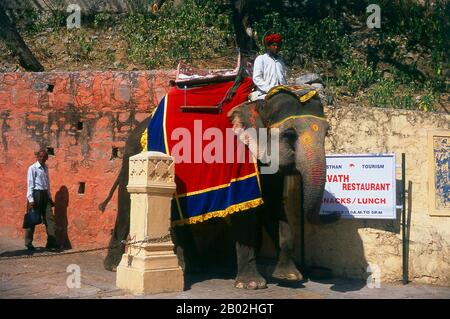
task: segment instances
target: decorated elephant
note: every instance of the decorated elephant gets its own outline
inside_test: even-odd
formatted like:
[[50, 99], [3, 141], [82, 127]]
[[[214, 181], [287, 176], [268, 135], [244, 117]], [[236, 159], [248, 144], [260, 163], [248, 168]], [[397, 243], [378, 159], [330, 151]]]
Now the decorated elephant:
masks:
[[[285, 175], [301, 175], [301, 195], [302, 211], [311, 224], [325, 224], [337, 221], [341, 217], [337, 214], [318, 215], [324, 190], [326, 175], [324, 141], [328, 126], [321, 101], [316, 94], [303, 103], [298, 97], [288, 92], [280, 92], [267, 100], [243, 103], [231, 109], [227, 114], [235, 129], [260, 128], [279, 128], [279, 170], [273, 174], [261, 174], [260, 179], [264, 206], [230, 215], [232, 233], [236, 242], [237, 272], [235, 287], [249, 289], [266, 288], [266, 280], [258, 271], [256, 264], [256, 256], [260, 241], [260, 226], [264, 226], [274, 243], [277, 250], [278, 261], [272, 276], [280, 279], [297, 281], [302, 280], [303, 276], [296, 267], [293, 258], [293, 238], [283, 206], [283, 180]], [[141, 137], [151, 119], [147, 118], [134, 129], [126, 143], [121, 171], [107, 199], [100, 205], [100, 209], [104, 210], [116, 187], [119, 186], [118, 215], [110, 243], [110, 248], [104, 262], [105, 269], [114, 270], [120, 261], [124, 248], [119, 242], [127, 238], [129, 231], [130, 213], [130, 197], [126, 189], [128, 179], [129, 157], [141, 152]], [[182, 242], [186, 243], [187, 226], [177, 226], [173, 228], [174, 240], [180, 260], [184, 260]]]

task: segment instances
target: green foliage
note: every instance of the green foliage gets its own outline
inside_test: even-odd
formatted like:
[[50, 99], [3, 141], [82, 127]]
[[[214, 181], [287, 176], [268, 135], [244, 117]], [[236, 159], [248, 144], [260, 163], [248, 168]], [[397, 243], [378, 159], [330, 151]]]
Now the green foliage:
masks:
[[302, 54], [304, 58], [309, 59], [315, 58], [334, 61], [342, 58], [349, 46], [349, 41], [347, 36], [344, 31], [344, 25], [335, 19], [331, 18], [327, 18], [317, 21], [312, 20], [308, 18], [283, 18], [278, 12], [272, 12], [265, 15], [260, 21], [255, 23], [255, 29], [257, 32], [260, 48], [264, 51], [264, 45], [263, 40], [265, 35], [272, 32], [276, 32], [280, 33], [284, 36], [283, 51], [283, 56], [288, 64], [294, 64], [298, 63], [299, 54]]
[[310, 52], [311, 55], [322, 59], [335, 60], [343, 57], [349, 54], [349, 40], [345, 32], [343, 23], [331, 18], [325, 18], [319, 21], [318, 25], [313, 27], [309, 34]]
[[173, 66], [179, 59], [188, 60], [207, 58], [225, 54], [231, 45], [232, 35], [232, 30], [229, 12], [218, 12], [213, 1], [203, 1], [187, 0], [183, 6], [176, 8], [169, 2], [164, 5], [157, 16], [149, 14], [133, 14], [128, 17], [124, 24], [123, 34], [129, 45], [129, 56], [136, 61], [144, 61], [148, 68], [163, 66]]
[[437, 103], [438, 99], [438, 95], [436, 91], [435, 90], [436, 85], [434, 83], [428, 82], [427, 82], [424, 87], [424, 91], [416, 105], [417, 109], [421, 110], [422, 111], [434, 111], [435, 109], [435, 104]]
[[17, 26], [19, 30], [25, 32], [26, 34], [33, 35], [43, 31], [48, 28], [56, 29], [65, 25], [66, 17], [66, 13], [65, 13], [62, 0], [53, 0], [46, 2], [46, 9], [45, 14], [36, 10], [31, 3], [30, 0], [25, 0], [18, 8], [11, 12], [11, 17], [13, 21]]
[[74, 60], [79, 61], [89, 60], [95, 45], [95, 40], [91, 37], [82, 29], [74, 29], [69, 32], [69, 42], [65, 44], [67, 54]]
[[109, 25], [110, 21], [110, 15], [102, 12], [100, 13], [95, 14], [94, 19], [94, 23], [93, 23], [96, 28], [105, 27], [103, 26]]
[[20, 29], [31, 34], [36, 33], [41, 31], [41, 25], [38, 24], [39, 19], [39, 15], [37, 11], [32, 7], [25, 6], [27, 7], [20, 7], [11, 14], [11, 19], [16, 26]]
[[[420, 48], [425, 50], [425, 54], [430, 55], [432, 64], [428, 65], [432, 72], [433, 81], [436, 89], [442, 88], [445, 81], [443, 72], [444, 66], [450, 59], [450, 43], [449, 39], [450, 29], [450, 2], [446, 0], [425, 1], [421, 2], [410, 0], [394, 1], [384, 0], [374, 1], [379, 4], [383, 8], [382, 15], [382, 26], [379, 31], [380, 35], [380, 48], [389, 54], [389, 50], [388, 46], [392, 46], [396, 44], [392, 38], [401, 35], [405, 41], [404, 45], [404, 49], [410, 52], [416, 52]], [[390, 50], [391, 55], [401, 56], [398, 48]]]
[[108, 48], [105, 53], [106, 58], [108, 62], [112, 63], [116, 61], [115, 53], [113, 49], [109, 48]]
[[144, 13], [148, 12], [149, 5], [150, 6], [153, 2], [153, 0], [125, 0], [128, 9], [133, 13]]
[[[382, 8], [382, 22], [381, 29], [374, 30], [363, 37], [354, 36], [352, 28], [359, 23], [363, 31], [367, 15], [364, 10], [358, 10], [353, 3], [341, 8], [351, 20], [346, 18], [341, 14], [330, 14], [324, 18], [312, 18], [315, 14], [307, 14], [308, 6], [313, 2], [306, 2], [297, 5], [297, 15], [292, 15], [287, 12], [266, 9], [258, 18], [255, 25], [261, 50], [264, 50], [263, 37], [269, 32], [280, 32], [285, 38], [282, 54], [289, 66], [297, 65], [302, 61], [309, 67], [317, 68], [317, 63], [331, 61], [335, 75], [327, 80], [332, 88], [337, 94], [344, 93], [355, 96], [370, 93], [370, 105], [386, 107], [390, 106], [427, 111], [435, 109], [433, 105], [437, 102], [438, 93], [447, 90], [444, 77], [445, 68], [449, 60], [450, 2], [443, 0], [419, 2], [411, 0], [394, 1], [386, 0], [372, 1]], [[405, 55], [409, 52], [414, 55], [430, 56], [432, 63], [428, 66], [434, 75], [429, 78], [429, 69], [425, 75]], [[393, 64], [389, 66], [390, 79], [385, 79], [381, 76], [384, 65], [378, 64], [380, 56]], [[360, 41], [365, 38], [370, 40], [375, 49], [375, 59], [368, 55], [368, 47]]]
[[47, 27], [48, 28], [54, 28], [54, 29], [67, 26], [66, 25], [66, 19], [67, 17], [65, 12], [63, 11], [55, 10], [57, 11], [52, 11], [48, 18], [41, 22], [43, 26]]
[[[321, 72], [326, 70], [326, 80], [332, 90], [339, 94], [344, 93], [364, 99], [374, 106], [387, 107], [397, 107], [427, 111], [433, 110], [440, 93], [448, 90], [448, 80], [444, 77], [448, 74], [450, 45], [450, 0], [412, 0], [334, 1], [285, 1], [268, 0], [255, 2], [256, 8], [249, 18], [256, 33], [260, 51], [264, 50], [263, 37], [270, 32], [283, 33], [284, 39], [282, 54], [289, 68], [301, 66], [309, 71]], [[95, 48], [95, 40], [84, 31], [93, 28], [100, 32], [109, 28], [119, 31], [128, 44], [128, 58], [139, 64], [143, 62], [149, 68], [174, 67], [179, 60], [209, 59], [230, 54], [235, 46], [230, 0], [186, 0], [181, 7], [175, 7], [172, 1], [166, 1], [157, 15], [150, 13], [148, 9], [153, 0], [125, 0], [130, 13], [126, 15], [99, 13], [82, 16], [82, 29], [69, 31], [71, 35], [65, 49], [72, 58], [79, 61], [90, 59]], [[62, 0], [45, 0], [48, 15], [39, 14], [29, 4], [15, 11], [12, 17], [22, 31], [30, 35], [37, 34], [49, 28], [56, 29], [64, 27], [67, 14], [61, 7]], [[370, 2], [381, 6], [381, 29], [368, 30], [365, 25], [367, 16], [365, 8]], [[105, 51], [102, 56], [110, 62], [115, 62], [115, 52], [112, 48]]]
[[422, 94], [417, 94], [417, 88], [413, 85], [405, 85], [399, 86], [399, 83], [392, 79], [384, 79], [379, 81], [373, 86], [371, 88], [368, 95], [369, 105], [377, 107], [384, 107], [408, 109], [417, 109], [425, 112], [434, 110], [434, 105], [436, 102], [436, 94], [430, 88]]
[[449, 52], [450, 13], [450, 2], [446, 0], [425, 1], [421, 3], [411, 0], [406, 0], [395, 2], [386, 0], [378, 1], [383, 9], [383, 22], [382, 31], [387, 35], [396, 35], [401, 34], [406, 36], [407, 40], [407, 48], [412, 49], [418, 44], [430, 49], [433, 58], [433, 62], [442, 62]]
[[392, 76], [392, 77], [397, 83], [402, 84], [413, 84], [417, 86], [419, 86], [420, 85], [418, 79], [409, 72], [401, 70], [395, 67], [391, 66], [392, 67], [389, 67], [388, 71]]
[[367, 88], [378, 80], [381, 75], [381, 73], [370, 66], [367, 66], [366, 63], [356, 58], [349, 57], [345, 57], [344, 61], [337, 69], [337, 73], [336, 84], [339, 86], [343, 86], [347, 88], [350, 94], [354, 95], [360, 91]]

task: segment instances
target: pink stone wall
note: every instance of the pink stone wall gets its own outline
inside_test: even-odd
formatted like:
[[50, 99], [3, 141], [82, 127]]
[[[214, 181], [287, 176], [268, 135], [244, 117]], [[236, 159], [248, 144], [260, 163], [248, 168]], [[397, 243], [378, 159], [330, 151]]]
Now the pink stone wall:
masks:
[[[117, 193], [102, 214], [97, 207], [106, 197], [120, 169], [122, 151], [128, 134], [137, 124], [148, 116], [169, 88], [168, 82], [176, 75], [173, 71], [105, 72], [5, 73], [0, 74], [0, 119], [1, 133], [0, 146], [2, 153], [0, 160], [0, 175], [2, 179], [0, 190], [0, 236], [23, 237], [22, 221], [26, 206], [26, 173], [29, 165], [35, 162], [34, 152], [41, 147], [52, 147], [56, 156], [50, 156], [48, 161], [51, 183], [51, 192], [56, 201], [55, 214], [57, 225], [57, 235], [62, 240], [69, 240], [72, 247], [97, 247], [108, 243], [114, 224], [117, 211]], [[45, 227], [38, 226], [36, 232], [35, 239], [45, 239]], [[85, 183], [85, 194], [78, 194], [80, 181]], [[112, 158], [112, 147], [117, 147], [119, 158]], [[79, 130], [79, 121], [83, 127]]]

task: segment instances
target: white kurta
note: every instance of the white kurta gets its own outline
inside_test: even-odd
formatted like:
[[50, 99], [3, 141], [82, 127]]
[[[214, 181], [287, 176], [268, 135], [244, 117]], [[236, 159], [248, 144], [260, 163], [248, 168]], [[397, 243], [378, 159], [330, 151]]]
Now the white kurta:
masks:
[[286, 70], [285, 65], [281, 57], [275, 58], [271, 56], [267, 53], [259, 56], [255, 59], [253, 71], [253, 81], [256, 86], [256, 91], [252, 95], [251, 100], [262, 99], [272, 87], [279, 85], [287, 85], [286, 76]]
[[47, 190], [49, 198], [51, 199], [50, 186], [50, 182], [48, 172], [48, 168], [46, 165], [42, 165], [37, 161], [28, 168], [27, 179], [27, 198], [30, 203], [34, 202], [33, 195], [33, 190]]

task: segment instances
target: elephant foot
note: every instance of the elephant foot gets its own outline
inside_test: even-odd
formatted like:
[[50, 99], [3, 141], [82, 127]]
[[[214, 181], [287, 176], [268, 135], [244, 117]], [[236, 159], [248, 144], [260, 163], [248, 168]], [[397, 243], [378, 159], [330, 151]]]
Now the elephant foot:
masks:
[[235, 288], [242, 289], [256, 290], [257, 289], [263, 289], [267, 288], [267, 282], [265, 278], [260, 274], [256, 267], [256, 264], [249, 266], [246, 271], [241, 271], [237, 276], [235, 282]]
[[263, 289], [267, 288], [267, 283], [265, 279], [260, 275], [258, 276], [251, 277], [243, 278], [245, 277], [240, 277], [235, 280], [235, 285], [234, 283], [235, 288], [242, 289], [254, 290], [259, 289]]
[[192, 253], [192, 251], [188, 256], [187, 252], [187, 250], [180, 246], [176, 246], [175, 248], [175, 252], [177, 256], [178, 260], [178, 264], [182, 269], [184, 273], [197, 274], [201, 274], [207, 272], [209, 269], [202, 264], [200, 260], [200, 258], [196, 253]]
[[300, 281], [304, 280], [302, 275], [295, 265], [295, 264], [291, 258], [285, 257], [287, 258], [280, 258], [272, 274], [272, 277], [277, 279], [291, 281]]

